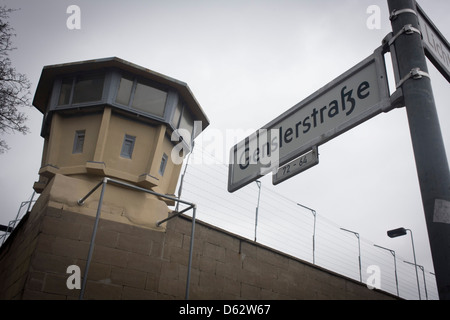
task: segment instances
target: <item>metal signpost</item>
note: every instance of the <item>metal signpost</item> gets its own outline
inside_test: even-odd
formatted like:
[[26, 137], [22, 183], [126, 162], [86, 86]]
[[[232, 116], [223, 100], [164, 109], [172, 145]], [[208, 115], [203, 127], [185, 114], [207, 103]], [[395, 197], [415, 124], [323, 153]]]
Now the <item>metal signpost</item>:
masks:
[[303, 155], [307, 152], [382, 112], [390, 109], [391, 105], [382, 47], [379, 47], [374, 53], [340, 76], [260, 129], [252, 135], [239, 143], [231, 149], [229, 170], [228, 191], [233, 192], [274, 170]]
[[[404, 102], [407, 114], [419, 181], [422, 199], [438, 289], [440, 299], [450, 300], [450, 206], [441, 204], [450, 204], [450, 173], [433, 94], [424, 52], [428, 52], [431, 61], [446, 64], [446, 47], [448, 43], [421, 10], [418, 15], [415, 0], [388, 0], [392, 26], [395, 52], [392, 56], [393, 62], [397, 69], [396, 74], [397, 87], [402, 89]], [[444, 68], [438, 68], [448, 80], [448, 74]], [[420, 30], [419, 21], [421, 22], [422, 33]]]

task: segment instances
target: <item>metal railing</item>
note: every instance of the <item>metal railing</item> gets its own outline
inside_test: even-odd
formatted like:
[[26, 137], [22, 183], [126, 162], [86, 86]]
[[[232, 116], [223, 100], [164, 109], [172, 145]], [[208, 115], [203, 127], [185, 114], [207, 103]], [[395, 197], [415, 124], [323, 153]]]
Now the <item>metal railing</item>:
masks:
[[189, 300], [189, 291], [193, 249], [195, 228], [195, 220], [197, 207], [196, 204], [182, 200], [178, 198], [158, 193], [154, 191], [119, 181], [111, 178], [106, 177], [82, 198], [77, 201], [78, 205], [82, 206], [88, 197], [91, 196], [101, 185], [101, 191], [93, 230], [91, 238], [87, 260], [79, 298], [81, 301], [84, 297], [88, 273], [92, 257], [101, 210], [103, 199], [105, 193], [106, 185], [110, 183], [123, 187], [128, 188], [147, 193], [163, 198], [174, 201], [178, 204], [181, 203], [189, 206], [181, 211], [176, 211], [175, 214], [155, 223], [158, 227], [162, 224], [192, 209], [193, 210], [192, 219], [191, 238], [190, 243], [188, 263], [188, 267], [186, 284], [185, 299]]
[[[1, 242], [0, 247], [2, 246], [8, 237], [13, 231], [16, 226], [22, 218], [23, 216], [24, 215], [30, 211], [32, 203], [36, 201], [35, 199], [34, 201], [35, 192], [33, 192], [30, 200], [21, 202], [21, 204], [14, 220], [9, 221], [8, 226], [4, 226], [4, 232], [0, 237]], [[25, 214], [22, 214], [22, 209], [26, 206], [27, 206], [27, 211], [26, 209]]]

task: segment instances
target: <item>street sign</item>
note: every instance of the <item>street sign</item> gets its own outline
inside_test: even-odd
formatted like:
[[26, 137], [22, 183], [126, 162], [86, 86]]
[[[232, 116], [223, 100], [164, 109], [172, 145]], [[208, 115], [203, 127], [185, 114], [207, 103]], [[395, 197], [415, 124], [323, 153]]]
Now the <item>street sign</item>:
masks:
[[449, 43], [442, 34], [428, 17], [420, 6], [416, 3], [417, 10], [419, 23], [421, 30], [426, 55], [430, 60], [446, 79], [450, 82], [450, 45]]
[[275, 172], [273, 173], [272, 180], [273, 185], [276, 185], [314, 166], [318, 164], [319, 160], [317, 147], [314, 147], [311, 151], [303, 155], [296, 159], [281, 167]]
[[384, 111], [388, 110], [391, 105], [383, 54], [382, 47], [379, 47], [367, 58], [272, 121], [233, 147], [230, 151], [230, 158], [228, 184], [228, 191], [233, 192], [300, 156], [314, 147], [322, 144]]

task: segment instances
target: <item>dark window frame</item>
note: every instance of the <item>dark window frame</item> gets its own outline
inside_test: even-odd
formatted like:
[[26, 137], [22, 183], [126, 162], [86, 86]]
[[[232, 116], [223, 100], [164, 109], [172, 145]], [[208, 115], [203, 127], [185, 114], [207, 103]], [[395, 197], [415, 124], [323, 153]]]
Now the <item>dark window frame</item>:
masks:
[[[112, 100], [115, 105], [120, 106], [125, 109], [136, 113], [145, 115], [166, 122], [166, 117], [171, 107], [169, 104], [170, 89], [161, 85], [156, 84], [149, 80], [141, 78], [125, 73], [120, 73], [118, 83]], [[138, 85], [142, 85], [164, 92], [166, 96], [165, 98], [163, 114], [159, 115], [142, 109], [134, 107], [133, 104]], [[117, 101], [121, 82], [122, 78], [126, 79], [133, 82], [131, 89], [130, 96], [127, 105]]]
[[[59, 86], [58, 94], [56, 98], [56, 103], [55, 108], [59, 109], [60, 108], [64, 108], [81, 105], [94, 103], [103, 101], [103, 99], [105, 92], [105, 85], [107, 82], [107, 74], [104, 72], [89, 72], [87, 73], [79, 73], [66, 76], [61, 78]], [[102, 80], [102, 84], [101, 91], [99, 99], [79, 102], [74, 102], [75, 90], [78, 81], [84, 77], [97, 77]], [[70, 80], [71, 83], [70, 94], [68, 98], [68, 102], [61, 103], [61, 96], [63, 88], [64, 82]], [[63, 100], [66, 101], [66, 99]]]
[[125, 134], [121, 149], [120, 156], [123, 158], [132, 159], [132, 155], [134, 150], [136, 138], [136, 136], [132, 136], [127, 134]]
[[159, 171], [158, 171], [161, 176], [164, 176], [165, 171], [167, 166], [168, 160], [169, 159], [167, 154], [165, 153], [164, 152], [162, 157], [160, 166]]
[[83, 152], [86, 135], [86, 130], [76, 130], [75, 133], [74, 141], [73, 145], [72, 154], [82, 154]]

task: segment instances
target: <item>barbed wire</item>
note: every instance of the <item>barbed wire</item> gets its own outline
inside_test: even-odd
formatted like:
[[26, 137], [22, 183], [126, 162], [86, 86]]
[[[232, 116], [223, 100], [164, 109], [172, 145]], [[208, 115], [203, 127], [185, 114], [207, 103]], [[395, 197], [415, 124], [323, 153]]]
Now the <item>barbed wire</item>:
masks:
[[[182, 198], [198, 205], [197, 218], [201, 220], [238, 235], [257, 242], [300, 259], [337, 273], [358, 281], [362, 279], [365, 284], [371, 274], [366, 272], [369, 266], [378, 266], [382, 273], [380, 286], [381, 290], [396, 295], [397, 289], [393, 255], [374, 246], [373, 242], [360, 236], [361, 258], [361, 272], [359, 266], [358, 239], [352, 234], [341, 230], [339, 224], [325, 216], [318, 214], [314, 217], [311, 211], [297, 204], [297, 202], [269, 188], [261, 186], [259, 207], [257, 201], [259, 189], [254, 183], [233, 193], [227, 192], [228, 165], [201, 148], [196, 148], [191, 155], [183, 182]], [[405, 299], [418, 299], [418, 289], [414, 266], [403, 263], [406, 259], [397, 255], [396, 260], [399, 296]], [[418, 269], [421, 298], [433, 300], [438, 299], [437, 287], [434, 274], [427, 270], [422, 271]], [[258, 209], [257, 225], [255, 226], [257, 205]], [[313, 251], [313, 234], [315, 238], [315, 247]], [[426, 287], [423, 279], [425, 274]], [[314, 231], [314, 218], [316, 222]]]

